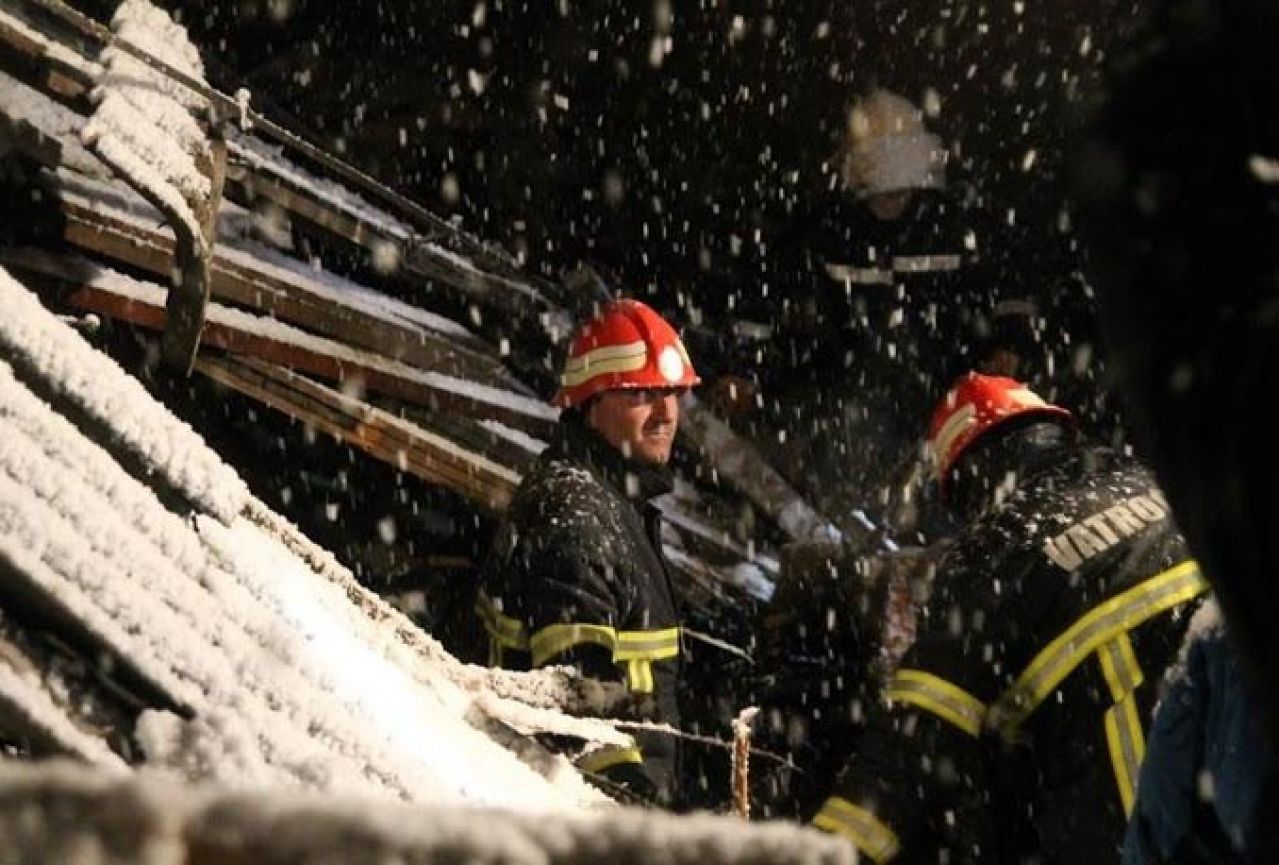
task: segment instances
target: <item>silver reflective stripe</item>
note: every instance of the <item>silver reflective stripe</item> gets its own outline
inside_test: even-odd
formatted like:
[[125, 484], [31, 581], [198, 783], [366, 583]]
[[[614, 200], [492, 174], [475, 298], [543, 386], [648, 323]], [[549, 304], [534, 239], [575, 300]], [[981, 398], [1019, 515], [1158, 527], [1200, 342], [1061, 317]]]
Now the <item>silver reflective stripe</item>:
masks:
[[826, 263], [825, 268], [828, 277], [841, 283], [862, 284], [876, 284], [891, 285], [894, 281], [894, 275], [891, 270], [869, 267], [857, 267], [849, 265]]

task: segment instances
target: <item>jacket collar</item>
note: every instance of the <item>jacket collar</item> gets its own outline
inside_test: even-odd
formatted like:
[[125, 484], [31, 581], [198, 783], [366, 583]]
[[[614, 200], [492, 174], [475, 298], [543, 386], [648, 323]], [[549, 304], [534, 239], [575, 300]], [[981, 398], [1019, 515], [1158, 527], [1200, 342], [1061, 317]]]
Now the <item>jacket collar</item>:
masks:
[[657, 466], [638, 462], [626, 457], [587, 425], [579, 411], [566, 411], [561, 418], [555, 449], [569, 458], [584, 464], [626, 498], [634, 502], [647, 501], [671, 491], [674, 487], [673, 474], [668, 466]]

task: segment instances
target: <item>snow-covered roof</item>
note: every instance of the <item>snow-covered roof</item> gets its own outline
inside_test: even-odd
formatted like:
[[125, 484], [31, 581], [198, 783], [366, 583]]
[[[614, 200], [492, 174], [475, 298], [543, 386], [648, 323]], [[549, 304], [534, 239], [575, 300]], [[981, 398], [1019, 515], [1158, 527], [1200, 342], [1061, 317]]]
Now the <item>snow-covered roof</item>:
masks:
[[[78, 623], [91, 642], [111, 648], [178, 707], [145, 709], [134, 732], [149, 764], [237, 786], [333, 791], [422, 802], [468, 801], [524, 810], [565, 810], [605, 802], [564, 760], [547, 778], [482, 733], [469, 719], [501, 717], [505, 700], [442, 651], [420, 651], [427, 636], [401, 637], [410, 626], [250, 494], [236, 474], [124, 371], [52, 314], [20, 283], [0, 272], [0, 526], [0, 569]], [[86, 735], [69, 727], [49, 734], [85, 759], [118, 769], [121, 762]], [[568, 725], [587, 724], [601, 741], [619, 736], [604, 724], [560, 718]], [[513, 724], [528, 724], [527, 706], [508, 705]], [[23, 696], [38, 716], [39, 694]]]

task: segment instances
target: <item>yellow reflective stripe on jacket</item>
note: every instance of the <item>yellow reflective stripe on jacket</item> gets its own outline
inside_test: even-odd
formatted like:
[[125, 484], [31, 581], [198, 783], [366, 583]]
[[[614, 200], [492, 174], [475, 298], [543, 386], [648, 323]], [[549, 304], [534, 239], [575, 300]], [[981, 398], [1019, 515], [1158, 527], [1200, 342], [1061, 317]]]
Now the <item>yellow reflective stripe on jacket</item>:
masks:
[[979, 737], [987, 714], [987, 706], [967, 692], [946, 680], [918, 669], [899, 669], [891, 681], [886, 693], [887, 698], [893, 702], [914, 706], [932, 713], [974, 737]]
[[617, 632], [612, 626], [577, 623], [548, 625], [534, 633], [530, 640], [533, 666], [540, 666], [552, 658], [570, 649], [581, 645], [590, 644], [598, 645], [607, 649], [612, 653], [617, 646]]
[[1134, 628], [1153, 617], [1203, 593], [1208, 587], [1195, 561], [1185, 561], [1100, 604], [1082, 617], [1035, 657], [1013, 686], [994, 703], [988, 717], [988, 724], [1006, 733], [1014, 730], [1034, 711], [1079, 664], [1108, 641]]
[[1119, 795], [1126, 813], [1131, 814], [1134, 801], [1138, 775], [1145, 751], [1144, 734], [1136, 703], [1135, 690], [1144, 680], [1127, 632], [1100, 647], [1098, 655], [1115, 704], [1105, 712], [1104, 720], [1107, 743]]
[[834, 834], [838, 834], [851, 840], [862, 853], [880, 865], [889, 862], [900, 851], [900, 844], [895, 832], [872, 813], [840, 797], [829, 797], [811, 823], [815, 827]]
[[647, 631], [619, 631], [617, 635], [617, 643], [614, 653], [614, 659], [619, 662], [640, 659], [651, 662], [676, 656], [679, 652], [680, 628], [672, 627], [664, 629]]
[[576, 765], [581, 771], [594, 774], [598, 774], [620, 765], [629, 764], [643, 764], [643, 758], [642, 753], [638, 747], [602, 746], [578, 758]]
[[503, 662], [503, 652], [507, 649], [529, 652], [529, 640], [526, 629], [520, 620], [504, 615], [487, 595], [481, 593], [477, 598], [475, 610], [489, 636], [489, 665], [494, 666], [501, 666]]
[[533, 666], [540, 666], [563, 652], [585, 644], [599, 645], [609, 650], [613, 661], [626, 667], [628, 689], [637, 693], [652, 693], [654, 689], [652, 662], [677, 656], [679, 652], [680, 629], [676, 627], [647, 631], [618, 631], [610, 626], [573, 623], [550, 625], [536, 632], [529, 641]]

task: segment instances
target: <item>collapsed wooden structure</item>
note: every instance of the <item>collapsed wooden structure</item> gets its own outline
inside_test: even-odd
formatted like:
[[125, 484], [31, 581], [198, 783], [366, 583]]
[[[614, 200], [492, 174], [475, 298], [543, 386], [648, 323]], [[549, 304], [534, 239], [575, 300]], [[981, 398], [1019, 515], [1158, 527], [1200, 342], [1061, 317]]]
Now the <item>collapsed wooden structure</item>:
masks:
[[[559, 342], [598, 295], [522, 273], [513, 260], [306, 144], [238, 102], [52, 0], [32, 0], [0, 16], [0, 69], [56, 104], [33, 118], [11, 108], [0, 116], [8, 146], [40, 168], [33, 180], [60, 221], [60, 247], [0, 249], [3, 263], [48, 288], [58, 303], [169, 335], [180, 291], [164, 284], [171, 274], [189, 272], [171, 214], [159, 214], [138, 182], [83, 153], [78, 139], [112, 77], [95, 59], [106, 48], [135, 57], [212, 108], [193, 118], [226, 147], [221, 207], [207, 225], [207, 307], [183, 313], [186, 330], [198, 318], [202, 322], [195, 370], [431, 484], [447, 485], [483, 509], [500, 512], [528, 461], [549, 434], [557, 416], [540, 398], [552, 385]], [[800, 538], [821, 532], [828, 523], [743, 439], [691, 399], [682, 443], [719, 481], [727, 483], [774, 523], [781, 538]], [[290, 251], [243, 235], [263, 211], [297, 233], [367, 263], [363, 271], [383, 287], [416, 299], [412, 306], [331, 273], [321, 273]], [[773, 577], [776, 562], [762, 550], [749, 550], [684, 500], [670, 502], [678, 533], [711, 570], [724, 575], [745, 558]], [[434, 303], [441, 313], [468, 318], [468, 327], [422, 310], [422, 302]], [[128, 281], [111, 277], [114, 268], [136, 276]]]

